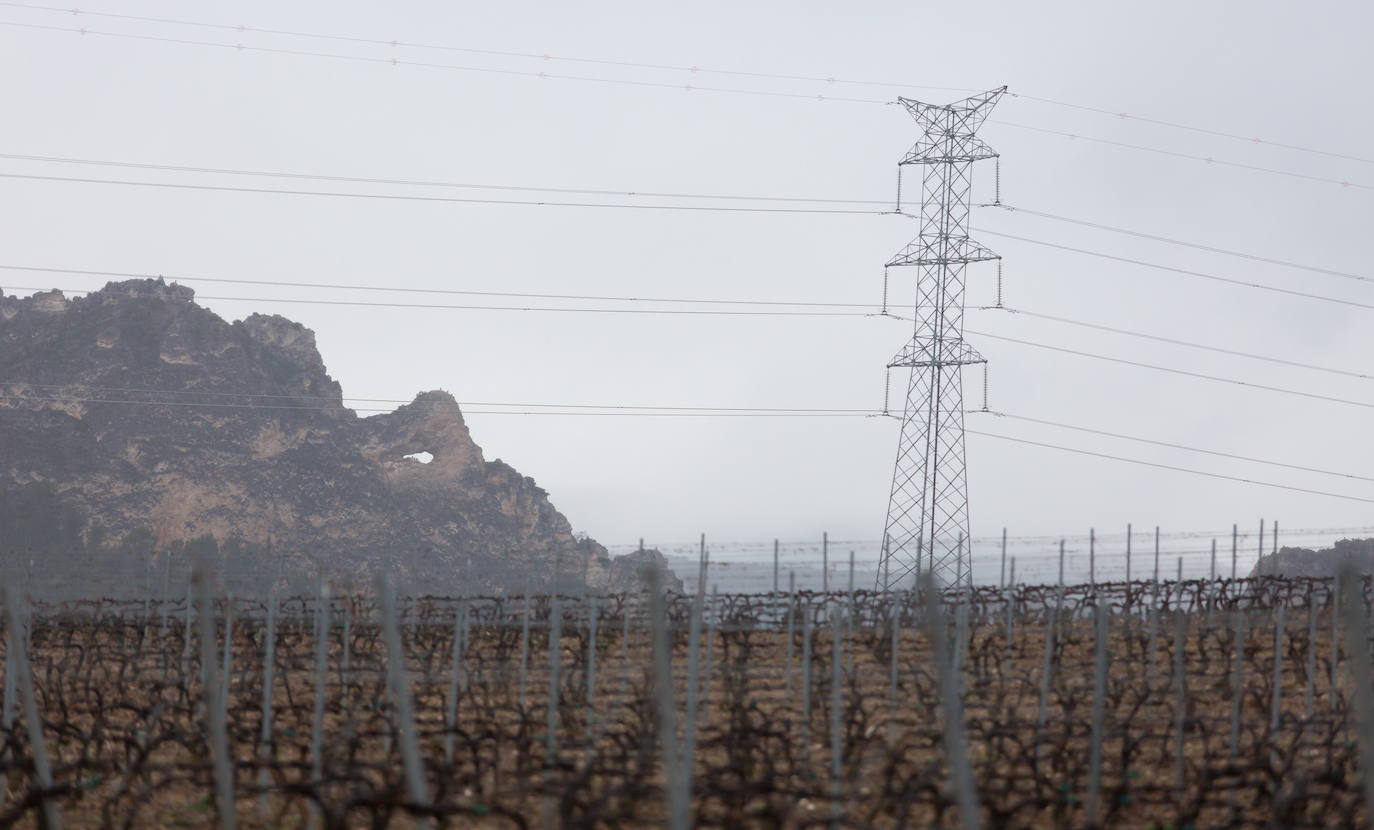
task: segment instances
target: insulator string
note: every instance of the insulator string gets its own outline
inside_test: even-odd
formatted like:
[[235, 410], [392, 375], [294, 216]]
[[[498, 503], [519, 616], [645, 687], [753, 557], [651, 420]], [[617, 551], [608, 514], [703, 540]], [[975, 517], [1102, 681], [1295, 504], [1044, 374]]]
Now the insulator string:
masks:
[[994, 199], [993, 204], [997, 206], [1001, 206], [1000, 191], [1000, 156], [994, 156]]

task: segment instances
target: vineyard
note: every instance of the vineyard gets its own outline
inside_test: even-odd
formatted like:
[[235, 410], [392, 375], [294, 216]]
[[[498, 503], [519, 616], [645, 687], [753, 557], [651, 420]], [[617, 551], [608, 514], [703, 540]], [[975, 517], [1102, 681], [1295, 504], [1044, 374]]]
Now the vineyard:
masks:
[[748, 595], [611, 595], [392, 599], [389, 595], [245, 600], [200, 595], [177, 601], [98, 601], [27, 606], [11, 592], [6, 614], [1, 827], [868, 827], [1353, 827], [1365, 820], [1361, 731], [1369, 725], [1369, 616], [1357, 582], [1257, 579], [972, 589], [944, 593], [803, 592]]

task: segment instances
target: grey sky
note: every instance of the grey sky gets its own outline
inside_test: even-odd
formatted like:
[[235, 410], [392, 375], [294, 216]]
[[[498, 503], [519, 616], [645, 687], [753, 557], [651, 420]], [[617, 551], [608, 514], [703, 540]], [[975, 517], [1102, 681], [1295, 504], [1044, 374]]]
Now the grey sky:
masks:
[[[0, 25], [1, 153], [514, 185], [869, 199], [892, 198], [897, 158], [918, 138], [914, 122], [897, 106], [665, 89], [210, 48]], [[1367, 3], [983, 3], [406, 4], [237, 2], [232, 8], [134, 0], [82, 5], [87, 10], [519, 52], [980, 89], [991, 87], [1371, 158]], [[876, 303], [884, 261], [916, 232], [913, 222], [890, 216], [732, 214], [447, 204], [163, 190], [5, 179], [0, 206], [0, 264], [487, 290]], [[349, 396], [399, 398], [442, 387], [464, 401], [861, 408], [881, 405], [885, 362], [907, 339], [906, 323], [864, 318], [729, 318], [377, 309], [203, 299], [226, 318], [276, 311], [314, 328], [327, 364]], [[858, 418], [471, 417], [475, 440], [545, 486], [574, 525], [604, 542], [772, 539], [876, 539], [881, 533], [898, 423]], [[980, 134], [1002, 154], [1003, 200], [1013, 205], [1364, 275], [1374, 191], [1122, 149], [1008, 126], [1008, 122], [1374, 186], [1374, 165], [1222, 139], [1007, 97]], [[1368, 409], [1254, 391], [968, 336], [991, 361], [991, 407], [1018, 414], [1363, 475], [1374, 469]], [[1206, 282], [984, 235], [979, 239], [1004, 255], [1008, 305], [1355, 371], [1369, 370], [1374, 312]], [[1219, 481], [970, 436], [970, 484], [975, 535], [1070, 533], [1135, 525], [1207, 530], [1277, 516], [1287, 527], [1374, 526], [1373, 505]], [[0, 6], [0, 21], [458, 65], [832, 96], [955, 100], [961, 93], [736, 77], [386, 47], [135, 22]], [[970, 329], [1373, 403], [1374, 384], [977, 310]], [[1374, 290], [1357, 282], [982, 209], [974, 226], [1304, 291], [1374, 302]], [[1210, 458], [975, 415], [968, 428], [1373, 499], [1374, 484]], [[290, 183], [2, 161], [0, 172], [259, 186]], [[192, 284], [201, 295], [263, 298], [406, 299], [342, 292]], [[4, 272], [0, 285], [95, 288], [101, 279]], [[971, 271], [971, 305], [992, 298], [993, 268]], [[348, 185], [337, 190], [434, 194], [434, 189]], [[910, 299], [912, 275], [893, 270], [893, 299]], [[990, 198], [993, 166], [977, 168], [979, 195]], [[978, 373], [969, 374], [969, 405], [980, 404]]]

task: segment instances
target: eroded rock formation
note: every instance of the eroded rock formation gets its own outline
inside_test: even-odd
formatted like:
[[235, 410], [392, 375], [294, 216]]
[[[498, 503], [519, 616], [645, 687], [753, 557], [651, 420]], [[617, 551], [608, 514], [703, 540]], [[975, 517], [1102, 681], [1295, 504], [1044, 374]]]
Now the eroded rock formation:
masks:
[[[0, 493], [11, 505], [53, 502], [52, 510], [79, 524], [82, 544], [108, 548], [134, 540], [147, 549], [163, 550], [198, 539], [222, 547], [231, 541], [260, 576], [290, 569], [358, 580], [385, 566], [416, 590], [480, 592], [519, 588], [610, 584], [611, 561], [599, 543], [579, 537], [537, 484], [498, 459], [488, 461], [472, 438], [456, 400], [445, 391], [426, 392], [392, 412], [363, 418], [345, 405], [340, 386], [329, 376], [310, 330], [283, 317], [255, 314], [232, 324], [196, 304], [190, 287], [133, 279], [73, 300], [51, 291], [22, 299], [0, 295]], [[43, 547], [40, 533], [11, 515], [10, 528], [0, 527], [0, 554], [18, 558]]]

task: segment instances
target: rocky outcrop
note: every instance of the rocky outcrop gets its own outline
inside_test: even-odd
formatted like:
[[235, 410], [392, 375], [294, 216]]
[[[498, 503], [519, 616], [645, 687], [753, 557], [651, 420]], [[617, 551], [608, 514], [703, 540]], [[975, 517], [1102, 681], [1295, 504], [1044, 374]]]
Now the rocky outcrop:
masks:
[[1374, 573], [1374, 539], [1347, 539], [1336, 542], [1332, 548], [1319, 550], [1283, 547], [1276, 553], [1259, 558], [1250, 576], [1273, 576], [1331, 578], [1346, 567], [1352, 567], [1360, 574]]
[[[83, 539], [104, 545], [136, 536], [158, 551], [209, 538], [219, 549], [231, 543], [261, 576], [294, 570], [360, 580], [383, 566], [416, 590], [482, 592], [574, 582], [606, 587], [618, 574], [602, 546], [575, 534], [535, 481], [498, 460], [485, 460], [451, 394], [429, 391], [391, 412], [362, 418], [345, 404], [340, 385], [329, 376], [310, 329], [282, 317], [256, 314], [231, 324], [195, 303], [192, 289], [156, 280], [130, 280], [75, 299], [53, 291], [22, 298], [0, 296], [0, 499], [27, 504], [18, 494], [40, 488], [56, 509], [80, 518]], [[0, 553], [18, 554], [16, 536], [0, 526]], [[30, 531], [25, 546], [41, 543]]]
[[613, 592], [637, 593], [647, 590], [651, 584], [657, 584], [662, 591], [682, 593], [684, 589], [682, 580], [676, 576], [669, 566], [666, 557], [656, 549], [641, 549], [634, 552], [616, 557], [612, 560], [607, 586]]

